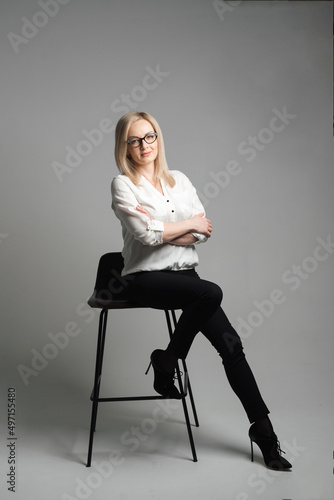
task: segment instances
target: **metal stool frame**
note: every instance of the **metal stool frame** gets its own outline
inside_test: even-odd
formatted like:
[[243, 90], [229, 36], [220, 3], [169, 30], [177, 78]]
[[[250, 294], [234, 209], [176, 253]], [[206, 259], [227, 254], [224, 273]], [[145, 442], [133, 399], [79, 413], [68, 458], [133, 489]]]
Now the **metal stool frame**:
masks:
[[[96, 427], [98, 408], [99, 403], [106, 402], [129, 401], [156, 400], [162, 400], [167, 398], [157, 395], [152, 396], [112, 397], [100, 397], [100, 388], [102, 377], [102, 371], [109, 310], [141, 308], [142, 307], [125, 299], [115, 300], [113, 296], [109, 293], [107, 300], [99, 298], [101, 290], [104, 292], [109, 289], [99, 287], [101, 284], [101, 272], [105, 271], [105, 265], [108, 260], [113, 262], [117, 261], [116, 266], [112, 268], [112, 274], [119, 277], [123, 261], [120, 253], [112, 253], [103, 255], [100, 260], [96, 284], [93, 295], [88, 302], [92, 307], [98, 307], [102, 309], [100, 313], [99, 322], [95, 367], [94, 386], [90, 398], [92, 402], [92, 408], [87, 462], [86, 466], [90, 468], [91, 464], [94, 436]], [[180, 389], [184, 415], [192, 454], [193, 461], [197, 463], [197, 457], [186, 400], [186, 397], [189, 395], [195, 426], [198, 427], [199, 423], [187, 367], [185, 360], [181, 360], [184, 382], [182, 379], [179, 363], [176, 368], [177, 381]], [[170, 339], [173, 334], [173, 327], [176, 327], [177, 322], [175, 310], [164, 310]], [[103, 277], [102, 282], [107, 283]]]

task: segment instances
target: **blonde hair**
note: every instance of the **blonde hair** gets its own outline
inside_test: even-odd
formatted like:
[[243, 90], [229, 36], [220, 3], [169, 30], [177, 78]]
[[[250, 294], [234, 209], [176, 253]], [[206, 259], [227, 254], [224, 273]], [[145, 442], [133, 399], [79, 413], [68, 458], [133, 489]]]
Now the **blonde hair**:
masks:
[[127, 138], [129, 129], [133, 123], [141, 119], [147, 120], [152, 126], [154, 130], [158, 135], [158, 153], [155, 162], [155, 178], [163, 178], [168, 185], [172, 187], [175, 185], [175, 180], [171, 173], [169, 172], [165, 155], [165, 150], [162, 132], [158, 123], [154, 117], [145, 112], [129, 112], [121, 117], [116, 125], [115, 134], [115, 148], [114, 152], [116, 164], [121, 173], [128, 176], [132, 182], [136, 185], [139, 183], [139, 177], [140, 177], [135, 164], [127, 151]]

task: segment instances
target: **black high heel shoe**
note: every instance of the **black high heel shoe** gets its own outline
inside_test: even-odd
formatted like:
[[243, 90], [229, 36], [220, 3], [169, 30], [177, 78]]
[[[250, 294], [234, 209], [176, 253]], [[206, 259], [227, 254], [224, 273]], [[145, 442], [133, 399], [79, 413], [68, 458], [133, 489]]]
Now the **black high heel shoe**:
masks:
[[259, 447], [262, 453], [265, 464], [268, 468], [275, 470], [286, 471], [292, 468], [292, 466], [285, 458], [281, 456], [281, 453], [286, 453], [280, 449], [280, 445], [276, 435], [273, 431], [270, 437], [266, 437], [260, 434], [257, 430], [255, 424], [252, 424], [249, 430], [249, 436], [251, 444], [251, 460], [253, 463], [253, 442], [255, 442]]
[[167, 398], [178, 399], [183, 399], [179, 391], [174, 384], [174, 372], [167, 372], [163, 370], [159, 362], [159, 358], [164, 351], [159, 349], [153, 351], [150, 357], [151, 361], [147, 370], [146, 373], [147, 374], [152, 364], [154, 372], [154, 381], [153, 386], [156, 392]]

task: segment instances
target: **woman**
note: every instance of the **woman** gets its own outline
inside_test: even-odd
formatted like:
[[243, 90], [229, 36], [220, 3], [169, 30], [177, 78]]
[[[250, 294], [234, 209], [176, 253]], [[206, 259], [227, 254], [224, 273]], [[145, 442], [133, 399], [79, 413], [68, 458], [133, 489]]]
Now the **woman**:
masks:
[[112, 207], [122, 226], [124, 267], [122, 274], [127, 282], [126, 293], [129, 298], [141, 305], [159, 309], [181, 309], [182, 313], [170, 342], [165, 350], [157, 349], [150, 355], [154, 373], [154, 388], [161, 395], [173, 398], [180, 398], [180, 394], [173, 382], [177, 359], [185, 359], [195, 337], [200, 330], [221, 356], [229, 383], [243, 405], [251, 425], [249, 432], [253, 460], [253, 441], [260, 447], [267, 467], [278, 470], [288, 470], [292, 465], [282, 457], [278, 440], [268, 416], [269, 412], [262, 398], [251, 370], [246, 360], [240, 338], [230, 323], [221, 307], [222, 292], [218, 285], [200, 278], [194, 269], [198, 264], [198, 257], [195, 246], [211, 237], [212, 231], [211, 221], [205, 217], [204, 209], [191, 183], [185, 175], [178, 171], [169, 171], [166, 163], [163, 138], [158, 122], [149, 114], [142, 112], [131, 112], [120, 118], [115, 130], [115, 159], [121, 174], [112, 180]]

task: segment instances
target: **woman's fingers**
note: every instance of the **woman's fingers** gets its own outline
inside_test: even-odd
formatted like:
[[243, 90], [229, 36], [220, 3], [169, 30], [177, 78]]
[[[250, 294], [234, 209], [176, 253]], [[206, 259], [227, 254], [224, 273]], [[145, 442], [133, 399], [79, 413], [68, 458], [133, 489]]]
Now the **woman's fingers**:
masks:
[[152, 219], [148, 211], [141, 206], [139, 205], [137, 205], [136, 210], [137, 210], [145, 215], [151, 220], [152, 220]]

